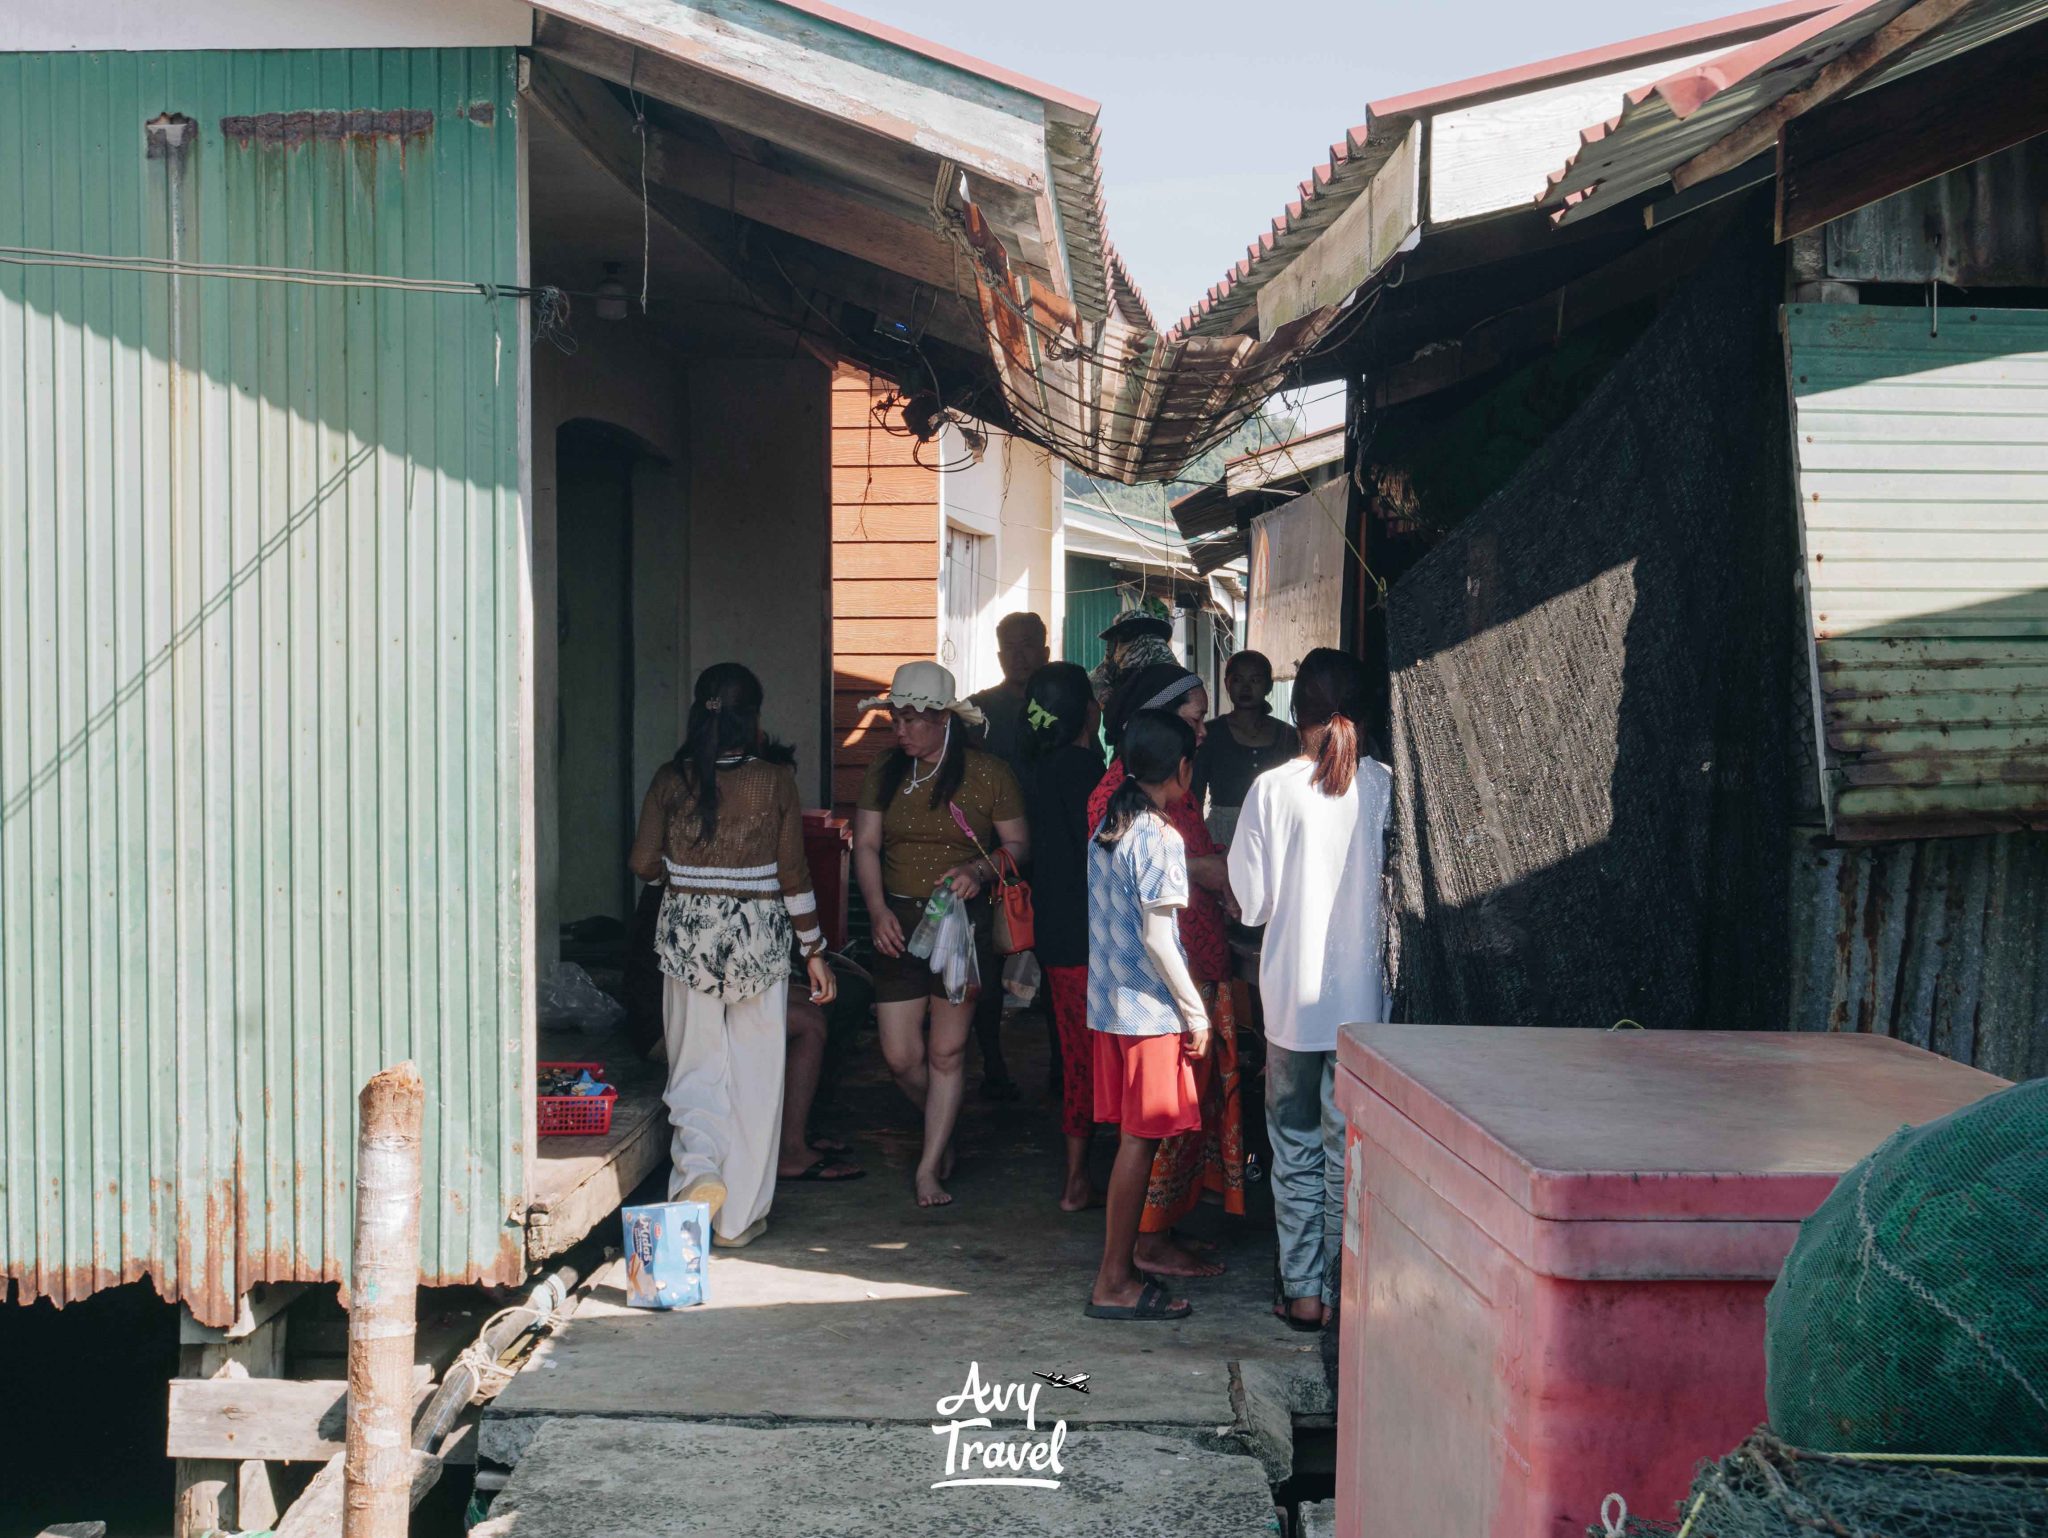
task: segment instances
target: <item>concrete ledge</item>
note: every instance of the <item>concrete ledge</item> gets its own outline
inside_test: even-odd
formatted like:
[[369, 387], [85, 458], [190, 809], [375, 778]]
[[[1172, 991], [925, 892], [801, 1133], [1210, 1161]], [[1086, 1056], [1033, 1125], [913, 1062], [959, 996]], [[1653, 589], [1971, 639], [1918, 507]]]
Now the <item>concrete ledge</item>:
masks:
[[[1264, 1470], [1254, 1457], [1208, 1451], [1190, 1439], [1126, 1429], [1079, 1429], [1063, 1441], [1058, 1489], [967, 1487], [931, 1489], [946, 1476], [946, 1440], [923, 1425], [794, 1426], [770, 1430], [641, 1419], [577, 1416], [541, 1420], [487, 1521], [473, 1530], [473, 1538], [586, 1538], [594, 1527], [649, 1538], [726, 1538], [735, 1533], [776, 1533], [782, 1538], [954, 1538], [967, 1531], [1015, 1538], [1260, 1538], [1273, 1530], [1274, 1508]], [[1014, 1441], [1022, 1428], [999, 1426]]]

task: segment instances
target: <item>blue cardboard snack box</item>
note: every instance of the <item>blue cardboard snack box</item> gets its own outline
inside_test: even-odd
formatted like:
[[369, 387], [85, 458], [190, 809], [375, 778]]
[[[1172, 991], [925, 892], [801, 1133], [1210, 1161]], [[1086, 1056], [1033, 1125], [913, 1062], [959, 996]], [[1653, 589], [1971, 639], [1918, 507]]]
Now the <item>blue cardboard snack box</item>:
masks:
[[626, 1269], [626, 1300], [629, 1306], [664, 1310], [700, 1305], [705, 1298], [705, 1264], [711, 1231], [710, 1207], [703, 1202], [676, 1202], [624, 1208], [622, 1212]]

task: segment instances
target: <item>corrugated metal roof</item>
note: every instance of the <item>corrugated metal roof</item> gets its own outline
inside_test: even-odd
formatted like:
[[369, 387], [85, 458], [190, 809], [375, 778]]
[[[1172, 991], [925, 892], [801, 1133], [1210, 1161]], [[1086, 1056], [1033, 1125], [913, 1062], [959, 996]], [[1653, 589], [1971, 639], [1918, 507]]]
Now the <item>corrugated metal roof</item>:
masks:
[[1172, 336], [1217, 335], [1235, 330], [1256, 301], [1258, 290], [1305, 249], [1347, 209], [1400, 144], [1417, 118], [1613, 70], [1632, 61], [1692, 53], [1721, 42], [1733, 43], [1825, 9], [1824, 0], [1795, 1], [1552, 58], [1374, 102], [1368, 106], [1366, 124], [1350, 129], [1300, 184], [1296, 195], [1226, 275], [1178, 323]]
[[1794, 406], [1799, 495], [1832, 831], [1848, 839], [2048, 825], [2048, 404], [2048, 311], [1960, 308], [1943, 313], [1933, 335], [1928, 310], [1855, 305], [1793, 305], [1787, 311], [1787, 348]]
[[[1913, 0], [1851, 0], [1760, 40], [1628, 94], [1614, 117], [1583, 130], [1580, 150], [1554, 174], [1542, 203], [1559, 223], [1575, 222], [1669, 181], [1671, 172], [1789, 93], [1810, 83], [1825, 67], [1899, 16]], [[1947, 25], [1927, 34], [1861, 83], [1859, 90], [1881, 85], [1927, 65], [1960, 54], [2048, 16], [2048, 0], [1982, 0]]]
[[[520, 306], [460, 294], [0, 264], [0, 1269], [23, 1299], [67, 1300], [144, 1276], [208, 1324], [230, 1323], [238, 1295], [259, 1281], [344, 1280], [350, 1249], [356, 1089], [378, 1068], [412, 1057], [428, 1082], [421, 1279], [517, 1281], [531, 1101], [531, 744], [526, 527], [521, 511]], [[511, 284], [521, 281], [516, 55], [510, 50], [0, 55], [0, 244], [60, 251]]]

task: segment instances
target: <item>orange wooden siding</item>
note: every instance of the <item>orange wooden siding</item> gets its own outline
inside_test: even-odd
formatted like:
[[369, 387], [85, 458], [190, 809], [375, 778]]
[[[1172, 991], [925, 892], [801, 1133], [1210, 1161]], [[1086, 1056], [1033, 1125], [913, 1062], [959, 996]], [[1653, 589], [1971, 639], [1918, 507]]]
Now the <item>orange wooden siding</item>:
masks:
[[859, 699], [883, 692], [899, 663], [934, 657], [938, 644], [938, 588], [940, 553], [939, 474], [914, 462], [918, 444], [901, 433], [900, 415], [892, 433], [875, 422], [874, 409], [892, 387], [844, 365], [835, 370], [832, 404], [832, 600], [834, 791], [836, 810], [849, 815], [868, 765], [892, 742], [885, 714], [859, 710]]

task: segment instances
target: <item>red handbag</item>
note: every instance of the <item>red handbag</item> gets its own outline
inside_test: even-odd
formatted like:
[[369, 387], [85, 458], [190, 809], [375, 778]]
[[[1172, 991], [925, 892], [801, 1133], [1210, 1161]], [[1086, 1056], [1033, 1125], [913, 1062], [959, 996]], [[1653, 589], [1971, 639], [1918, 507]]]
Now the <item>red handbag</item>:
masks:
[[996, 950], [1002, 955], [1012, 955], [1033, 950], [1035, 946], [1035, 916], [1031, 889], [1018, 872], [1014, 859], [1006, 848], [999, 848], [989, 862], [997, 873], [999, 885], [995, 897], [993, 920], [993, 937]]
[[993, 855], [983, 848], [957, 804], [949, 802], [948, 806], [955, 822], [995, 873], [997, 885], [993, 897], [993, 943], [998, 954], [1013, 955], [1035, 949], [1035, 916], [1030, 885], [1023, 880], [1013, 857], [1007, 849], [999, 846]]

